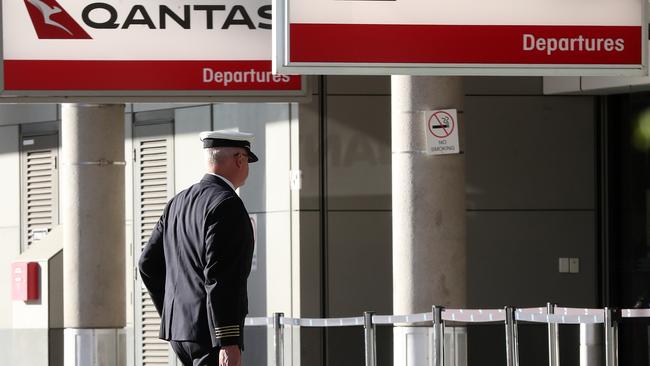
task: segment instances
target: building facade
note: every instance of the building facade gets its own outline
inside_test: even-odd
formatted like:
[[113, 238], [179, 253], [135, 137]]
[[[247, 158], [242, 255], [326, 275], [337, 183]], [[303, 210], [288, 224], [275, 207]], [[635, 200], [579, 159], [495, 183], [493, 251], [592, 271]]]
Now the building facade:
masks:
[[[250, 281], [250, 316], [266, 316], [278, 311], [293, 317], [337, 317], [358, 316], [368, 309], [380, 314], [392, 314], [390, 77], [337, 77], [313, 78], [311, 99], [296, 103], [128, 104], [125, 119], [126, 192], [125, 209], [126, 247], [127, 365], [162, 365], [175, 364], [166, 344], [157, 340], [157, 323], [154, 309], [134, 270], [140, 252], [167, 199], [202, 177], [204, 164], [198, 132], [233, 127], [256, 134], [253, 150], [261, 157], [240, 193], [256, 225], [256, 251]], [[488, 308], [544, 306], [548, 302], [571, 307], [647, 307], [650, 236], [648, 161], [650, 134], [644, 135], [647, 95], [639, 92], [606, 96], [584, 95], [545, 95], [543, 78], [476, 77], [464, 79], [465, 101], [461, 116], [461, 149], [466, 158], [467, 187], [449, 187], [467, 192], [468, 308]], [[62, 222], [60, 191], [60, 105], [0, 105], [0, 203], [0, 270], [10, 273], [11, 263], [29, 256]], [[13, 365], [63, 364], [55, 310], [62, 305], [53, 300], [34, 304], [11, 300], [9, 275], [0, 280], [0, 359]], [[363, 334], [358, 328], [306, 329], [288, 329], [285, 361], [292, 365], [363, 365]], [[468, 365], [505, 363], [503, 326], [481, 325], [468, 327]], [[622, 365], [645, 365], [648, 361], [648, 325], [637, 323], [622, 326]], [[546, 365], [546, 327], [534, 325], [520, 325], [520, 357], [526, 365]], [[272, 341], [266, 328], [251, 328], [247, 333], [246, 365], [271, 365]], [[561, 361], [567, 364], [578, 364], [578, 327], [561, 327]], [[378, 364], [392, 364], [392, 329], [378, 328]], [[55, 294], [61, 281], [53, 271], [41, 285], [43, 296]], [[574, 258], [573, 272], [560, 272], [560, 262]], [[25, 309], [38, 309], [29, 322], [25, 322]]]

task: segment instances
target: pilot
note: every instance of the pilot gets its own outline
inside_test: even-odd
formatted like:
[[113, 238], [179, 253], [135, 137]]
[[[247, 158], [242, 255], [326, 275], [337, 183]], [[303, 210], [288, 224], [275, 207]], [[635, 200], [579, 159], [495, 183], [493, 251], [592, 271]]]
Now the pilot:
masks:
[[204, 132], [199, 135], [205, 151], [207, 172], [199, 182], [179, 193], [168, 202], [161, 217], [155, 226], [139, 260], [139, 268], [141, 276], [161, 317], [160, 338], [168, 341], [183, 364], [187, 366], [210, 365], [241, 366], [241, 352], [244, 348], [244, 321], [248, 311], [247, 280], [250, 273], [254, 246], [253, 231], [249, 214], [235, 190], [244, 185], [249, 173], [249, 164], [259, 160], [251, 150], [252, 134], [229, 130]]

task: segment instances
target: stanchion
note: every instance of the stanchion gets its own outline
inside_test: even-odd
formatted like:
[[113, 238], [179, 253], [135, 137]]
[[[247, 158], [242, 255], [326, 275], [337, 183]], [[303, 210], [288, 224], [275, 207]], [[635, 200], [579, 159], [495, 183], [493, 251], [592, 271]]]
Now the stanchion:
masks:
[[375, 326], [372, 321], [372, 319], [374, 312], [366, 311], [368, 312], [364, 312], [364, 328], [365, 350], [365, 366], [376, 366], [377, 362], [376, 355], [376, 331]]
[[511, 307], [505, 307], [505, 314], [506, 312], [505, 321], [506, 345], [506, 350], [507, 366], [519, 366], [518, 347], [518, 340], [516, 320], [515, 315], [515, 308]]
[[284, 334], [283, 325], [281, 324], [281, 320], [284, 316], [284, 313], [274, 313], [274, 321], [273, 325], [274, 329], [274, 337], [275, 359], [275, 366], [284, 366]]
[[[548, 325], [548, 330], [549, 362], [549, 366], [560, 366], [559, 349], [559, 335], [558, 324], [554, 323], [549, 320]], [[556, 304], [547, 303], [547, 314], [551, 315], [555, 313]]]
[[444, 337], [445, 327], [444, 322], [442, 318], [442, 312], [444, 311], [444, 307], [440, 306], [432, 306], [433, 329], [432, 344], [433, 362], [433, 366], [444, 366]]
[[604, 310], [605, 353], [606, 366], [618, 366], [618, 311], [607, 307]]
[[514, 346], [513, 350], [514, 352], [514, 356], [515, 366], [519, 366], [519, 354], [518, 333], [518, 326], [516, 318], [516, 310], [517, 309], [513, 308], [512, 312], [513, 326], [512, 324], [513, 329], [514, 339]]

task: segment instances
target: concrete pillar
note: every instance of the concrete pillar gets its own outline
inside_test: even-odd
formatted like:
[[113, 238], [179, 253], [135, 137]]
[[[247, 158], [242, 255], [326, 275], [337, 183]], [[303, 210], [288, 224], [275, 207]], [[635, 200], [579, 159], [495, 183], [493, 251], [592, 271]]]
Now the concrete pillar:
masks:
[[79, 365], [123, 365], [126, 344], [123, 329], [126, 323], [125, 280], [125, 261], [124, 112], [124, 105], [94, 105], [64, 104], [62, 111], [62, 147], [61, 172], [62, 201], [61, 210], [64, 232], [64, 328], [65, 348], [64, 362], [66, 366]]
[[[392, 76], [392, 175], [393, 249], [393, 305], [395, 314], [411, 314], [431, 311], [432, 304], [456, 308], [466, 306], [466, 238], [465, 170], [463, 154], [443, 155], [428, 155], [426, 144], [426, 124], [422, 111], [454, 108], [462, 111], [463, 94], [461, 77]], [[394, 333], [394, 365], [428, 365], [430, 324], [429, 327], [396, 327]]]

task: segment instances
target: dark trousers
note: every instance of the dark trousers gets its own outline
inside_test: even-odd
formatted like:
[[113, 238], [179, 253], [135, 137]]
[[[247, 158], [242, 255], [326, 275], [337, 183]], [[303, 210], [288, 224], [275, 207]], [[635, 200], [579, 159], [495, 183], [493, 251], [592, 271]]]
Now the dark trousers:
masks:
[[198, 343], [186, 341], [169, 341], [170, 345], [184, 366], [217, 366], [219, 362], [219, 355], [220, 347], [212, 347], [212, 345], [205, 345]]

